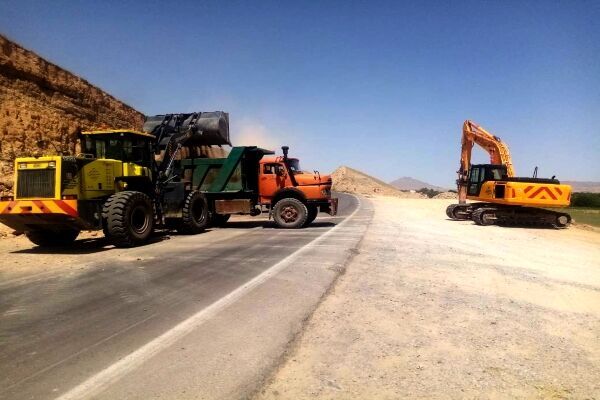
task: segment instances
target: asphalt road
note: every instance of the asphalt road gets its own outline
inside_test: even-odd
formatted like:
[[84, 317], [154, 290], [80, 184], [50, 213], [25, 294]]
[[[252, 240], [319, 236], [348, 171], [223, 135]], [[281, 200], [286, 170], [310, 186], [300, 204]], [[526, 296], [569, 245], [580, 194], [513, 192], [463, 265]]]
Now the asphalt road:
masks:
[[331, 217], [321, 214], [312, 226], [301, 230], [279, 230], [260, 218], [232, 221], [228, 227], [193, 236], [179, 236], [127, 251], [115, 249], [94, 253], [88, 243], [76, 243], [71, 250], [76, 252], [81, 245], [81, 262], [89, 265], [79, 273], [65, 275], [53, 273], [0, 283], [0, 399], [164, 398], [243, 398], [258, 390], [263, 381], [278, 364], [307, 318], [344, 267], [361, 238], [372, 214], [367, 201], [340, 194], [339, 217]]

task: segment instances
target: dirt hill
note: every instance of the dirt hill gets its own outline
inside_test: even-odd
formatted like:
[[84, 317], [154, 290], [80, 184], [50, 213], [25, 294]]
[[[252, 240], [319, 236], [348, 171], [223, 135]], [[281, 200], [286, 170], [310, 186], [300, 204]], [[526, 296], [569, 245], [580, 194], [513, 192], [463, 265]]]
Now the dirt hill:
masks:
[[343, 192], [366, 195], [382, 195], [399, 197], [404, 198], [426, 198], [426, 196], [418, 193], [404, 192], [378, 179], [346, 166], [341, 166], [332, 173], [333, 185], [333, 190]]
[[432, 189], [438, 191], [445, 191], [448, 189], [437, 186], [409, 177], [401, 177], [389, 183], [398, 189], [403, 190], [418, 190], [423, 188]]
[[456, 194], [458, 193], [448, 192], [443, 192], [433, 197], [433, 199], [456, 199], [458, 195]]
[[10, 191], [12, 186], [13, 159], [18, 156], [37, 155], [61, 152], [73, 154], [76, 150], [76, 133], [79, 129], [86, 130], [103, 127], [142, 129], [144, 115], [72, 73], [63, 69], [4, 37], [0, 35], [0, 193]]

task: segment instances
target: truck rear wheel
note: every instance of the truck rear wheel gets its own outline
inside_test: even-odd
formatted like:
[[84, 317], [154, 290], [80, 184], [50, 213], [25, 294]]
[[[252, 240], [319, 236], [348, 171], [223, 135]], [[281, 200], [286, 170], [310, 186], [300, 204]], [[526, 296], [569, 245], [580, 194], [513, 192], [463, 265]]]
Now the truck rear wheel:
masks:
[[291, 229], [303, 227], [307, 221], [308, 215], [308, 210], [305, 204], [299, 200], [294, 198], [284, 198], [276, 203], [273, 210], [273, 217], [277, 225], [281, 228]]
[[306, 221], [304, 225], [304, 226], [308, 226], [309, 225], [315, 220], [317, 216], [319, 211], [318, 207], [313, 205], [309, 205], [307, 208], [308, 212], [307, 220]]
[[115, 246], [120, 247], [131, 247], [142, 244], [147, 241], [152, 232], [154, 219], [152, 202], [149, 196], [141, 192], [133, 191], [124, 191], [112, 195], [106, 202], [104, 206], [103, 213], [106, 223], [105, 230], [108, 234], [108, 237]]
[[186, 198], [182, 211], [182, 218], [180, 226], [177, 228], [178, 232], [186, 234], [196, 234], [202, 232], [207, 226], [209, 221], [208, 204], [205, 196], [201, 193], [197, 191], [191, 191]]
[[48, 230], [38, 230], [26, 232], [27, 238], [33, 243], [41, 247], [55, 247], [68, 245], [75, 241], [80, 232], [79, 230], [73, 229], [67, 229], [58, 231]]
[[228, 221], [229, 220], [231, 215], [229, 214], [213, 214], [211, 218], [211, 225], [212, 225], [216, 227], [221, 227], [225, 225]]

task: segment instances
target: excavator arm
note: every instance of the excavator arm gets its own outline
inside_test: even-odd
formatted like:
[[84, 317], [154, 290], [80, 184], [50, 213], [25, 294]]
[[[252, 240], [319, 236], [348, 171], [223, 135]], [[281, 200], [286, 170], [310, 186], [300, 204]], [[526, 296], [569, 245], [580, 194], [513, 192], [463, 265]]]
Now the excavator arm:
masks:
[[471, 163], [472, 148], [476, 144], [485, 150], [489, 155], [491, 164], [500, 164], [506, 166], [508, 177], [515, 177], [514, 170], [509, 151], [508, 146], [497, 137], [488, 132], [483, 128], [474, 122], [467, 119], [463, 125], [463, 129], [461, 153], [460, 167], [458, 173], [459, 176], [457, 182], [458, 185], [459, 203], [463, 205], [466, 201], [469, 170]]

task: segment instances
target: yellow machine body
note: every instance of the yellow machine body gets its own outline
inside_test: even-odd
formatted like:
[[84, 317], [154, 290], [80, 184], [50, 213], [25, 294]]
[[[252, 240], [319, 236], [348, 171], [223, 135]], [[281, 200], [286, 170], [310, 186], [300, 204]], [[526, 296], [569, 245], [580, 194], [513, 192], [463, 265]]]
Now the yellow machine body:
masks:
[[468, 200], [481, 201], [499, 204], [541, 207], [568, 207], [570, 204], [571, 190], [571, 186], [562, 184], [519, 182], [491, 181], [482, 183], [479, 195], [475, 196], [466, 195]]
[[[93, 158], [86, 154], [76, 157], [51, 156], [31, 157], [20, 157], [15, 160], [14, 169], [14, 195], [0, 200], [0, 222], [18, 231], [26, 231], [40, 225], [54, 226], [58, 229], [66, 225], [82, 229], [97, 229], [100, 221], [98, 202], [126, 188], [126, 184], [118, 179], [126, 177], [146, 177], [151, 180], [151, 169], [133, 162], [104, 158]], [[91, 135], [95, 138], [105, 135], [125, 141], [137, 137], [153, 137], [145, 133], [121, 130], [84, 132], [81, 136]]]

